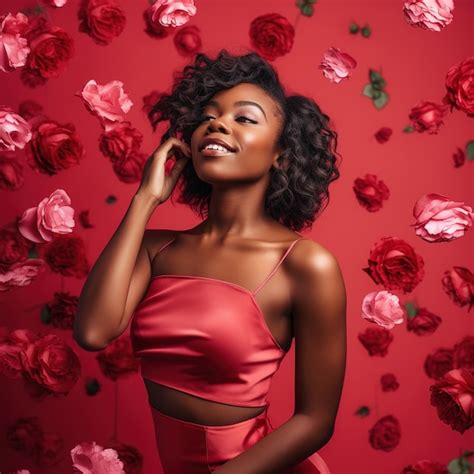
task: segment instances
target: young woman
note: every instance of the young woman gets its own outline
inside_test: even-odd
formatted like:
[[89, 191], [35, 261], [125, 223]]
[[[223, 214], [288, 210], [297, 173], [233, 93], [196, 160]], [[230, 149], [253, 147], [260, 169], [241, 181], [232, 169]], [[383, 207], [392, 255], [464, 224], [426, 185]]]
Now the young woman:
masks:
[[[215, 60], [198, 53], [194, 65], [186, 66], [170, 94], [162, 96], [149, 113], [155, 127], [163, 119], [171, 123], [158, 148], [147, 161], [139, 187], [122, 222], [94, 266], [84, 286], [75, 323], [75, 339], [87, 350], [101, 350], [130, 325], [133, 349], [139, 359], [156, 430], [156, 441], [165, 474], [230, 473], [330, 473], [326, 464], [317, 452], [332, 436], [342, 390], [346, 356], [346, 294], [340, 268], [334, 256], [321, 245], [295, 231], [311, 226], [328, 195], [329, 184], [339, 177], [335, 154], [337, 134], [328, 127], [329, 119], [311, 99], [301, 96], [286, 96], [274, 69], [256, 53], [235, 57], [223, 49]], [[295, 338], [295, 406], [293, 416], [276, 429], [269, 423], [267, 395], [272, 378], [290, 347]], [[145, 229], [152, 212], [169, 198], [180, 176], [182, 180], [180, 199], [205, 218], [196, 226], [188, 230]], [[168, 176], [165, 172], [165, 162], [175, 154], [177, 160]]]

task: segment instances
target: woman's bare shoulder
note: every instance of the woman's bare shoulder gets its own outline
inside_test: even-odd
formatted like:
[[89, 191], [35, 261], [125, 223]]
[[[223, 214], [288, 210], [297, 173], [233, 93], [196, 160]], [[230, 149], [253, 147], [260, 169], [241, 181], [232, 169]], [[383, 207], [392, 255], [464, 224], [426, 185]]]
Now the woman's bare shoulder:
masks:
[[183, 231], [172, 229], [162, 229], [146, 229], [144, 233], [144, 244], [146, 247], [149, 254], [151, 260], [153, 261], [154, 257], [158, 251], [161, 247], [163, 245], [175, 238], [179, 234]]

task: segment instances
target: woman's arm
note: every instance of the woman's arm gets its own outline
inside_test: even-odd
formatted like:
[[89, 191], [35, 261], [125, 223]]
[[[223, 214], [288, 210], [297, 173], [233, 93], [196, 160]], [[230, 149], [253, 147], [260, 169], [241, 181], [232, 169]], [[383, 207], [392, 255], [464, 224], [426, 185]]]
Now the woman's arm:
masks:
[[325, 445], [332, 436], [342, 391], [346, 361], [346, 294], [342, 274], [336, 259], [323, 247], [311, 240], [304, 240], [295, 248], [287, 259], [292, 270], [294, 285], [293, 295], [294, 309], [293, 313], [295, 337], [295, 409], [292, 417], [249, 449], [225, 464], [214, 472], [221, 474], [235, 474], [244, 472], [248, 474], [281, 473], [295, 466]]
[[82, 289], [77, 310], [74, 321], [73, 337], [80, 346], [86, 350], [95, 351], [103, 349], [110, 341], [119, 336], [124, 329], [123, 318], [133, 275], [133, 288], [134, 300], [144, 293], [148, 284], [151, 273], [151, 265], [147, 249], [147, 241], [149, 234], [145, 229], [150, 217], [157, 205], [155, 200], [146, 194], [137, 192], [134, 196], [125, 215], [117, 229], [92, 268]]

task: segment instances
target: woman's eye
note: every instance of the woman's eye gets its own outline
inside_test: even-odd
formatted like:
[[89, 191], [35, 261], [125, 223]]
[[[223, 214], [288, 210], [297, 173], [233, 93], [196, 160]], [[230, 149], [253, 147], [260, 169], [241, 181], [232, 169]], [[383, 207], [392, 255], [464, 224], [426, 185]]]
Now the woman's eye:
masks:
[[[244, 119], [250, 122], [251, 123], [257, 123], [252, 120], [247, 118], [248, 117], [243, 116], [239, 116], [237, 119], [237, 120], [242, 119]], [[209, 118], [213, 118], [212, 116], [206, 115], [207, 116], [202, 116], [201, 121], [202, 122], [207, 121], [205, 120]]]

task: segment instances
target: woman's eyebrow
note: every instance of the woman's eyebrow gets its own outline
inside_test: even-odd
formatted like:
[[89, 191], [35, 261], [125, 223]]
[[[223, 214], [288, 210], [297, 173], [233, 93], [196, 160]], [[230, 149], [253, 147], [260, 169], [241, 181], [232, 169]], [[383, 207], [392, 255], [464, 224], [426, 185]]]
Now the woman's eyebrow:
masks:
[[[233, 104], [235, 106], [241, 106], [250, 105], [255, 106], [259, 108], [267, 121], [267, 117], [264, 110], [263, 109], [258, 103], [250, 101], [244, 100], [240, 100], [242, 101], [238, 101]], [[219, 108], [220, 106], [218, 102], [214, 100], [210, 100], [206, 105], [209, 106], [213, 105]]]

